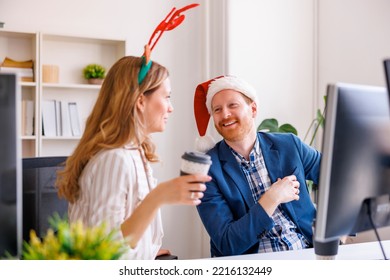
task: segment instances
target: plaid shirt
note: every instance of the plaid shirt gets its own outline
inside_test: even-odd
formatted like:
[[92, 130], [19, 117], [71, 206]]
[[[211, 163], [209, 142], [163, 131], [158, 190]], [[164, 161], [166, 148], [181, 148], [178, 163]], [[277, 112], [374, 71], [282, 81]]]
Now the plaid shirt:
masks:
[[[266, 252], [272, 252], [288, 250], [293, 250], [307, 248], [309, 244], [305, 237], [297, 231], [297, 227], [279, 205], [271, 217], [274, 223], [274, 227], [264, 235], [262, 237], [259, 241], [259, 253]], [[258, 203], [259, 198], [270, 188], [271, 182], [268, 173], [257, 137], [254, 147], [250, 153], [248, 162], [246, 159], [231, 148], [230, 149], [237, 160], [249, 184], [254, 202]]]

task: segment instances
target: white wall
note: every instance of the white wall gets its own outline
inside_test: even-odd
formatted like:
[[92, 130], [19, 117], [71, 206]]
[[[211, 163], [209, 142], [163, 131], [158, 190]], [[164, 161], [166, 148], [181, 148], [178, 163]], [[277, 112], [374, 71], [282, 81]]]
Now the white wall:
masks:
[[[137, 0], [82, 0], [55, 1], [49, 0], [0, 0], [0, 21], [5, 23], [4, 29], [9, 30], [31, 32], [41, 32], [67, 35], [123, 39], [127, 39], [127, 46], [126, 55], [142, 55], [144, 46], [147, 42], [157, 24], [163, 19], [173, 7], [180, 8], [194, 1], [180, 0], [175, 1]], [[154, 165], [155, 175], [160, 181], [172, 178], [179, 174], [179, 160], [183, 152], [193, 148], [197, 133], [192, 111], [192, 106], [193, 95], [196, 85], [206, 79], [204, 74], [205, 63], [203, 59], [205, 50], [203, 37], [205, 26], [204, 19], [207, 8], [208, 1], [197, 1], [201, 6], [185, 12], [186, 20], [173, 31], [165, 32], [152, 54], [152, 59], [166, 66], [170, 71], [172, 87], [172, 100], [175, 111], [171, 115], [166, 132], [154, 136], [162, 163]], [[162, 209], [165, 233], [164, 246], [183, 259], [209, 256], [208, 248], [203, 247], [201, 239], [204, 235], [203, 228], [195, 208], [187, 206], [167, 206]]]
[[[383, 0], [316, 0], [318, 8], [316, 33], [317, 41], [316, 47], [317, 59], [317, 80], [316, 89], [317, 97], [316, 108], [324, 108], [324, 98], [326, 91], [327, 84], [338, 82], [385, 86], [384, 71], [382, 63], [383, 59], [390, 57], [390, 39], [389, 35], [390, 17], [387, 15], [390, 8], [390, 1]], [[318, 141], [318, 147], [322, 144]]]
[[[390, 8], [390, 1], [386, 0], [319, 0], [319, 17], [318, 32], [319, 36], [318, 51], [318, 82], [318, 99], [319, 103], [318, 107], [322, 108], [323, 104], [322, 96], [325, 95], [326, 83], [342, 82], [373, 85], [380, 86], [386, 86], [385, 81], [384, 70], [382, 61], [386, 58], [390, 58], [390, 18], [389, 14]], [[372, 230], [358, 234], [357, 237], [348, 239], [348, 243], [356, 243], [377, 240]], [[390, 239], [390, 227], [379, 229], [379, 234], [382, 239]]]
[[314, 2], [310, 0], [302, 0], [298, 1], [290, 0], [277, 1], [255, 0], [243, 0], [239, 1], [229, 0], [228, 55], [228, 73], [244, 78], [257, 89], [259, 98], [259, 117], [258, 125], [264, 118], [276, 118], [281, 124], [288, 122], [297, 128], [299, 136], [303, 136], [310, 123], [313, 113], [314, 97], [313, 93], [315, 72], [314, 65]]
[[323, 0], [319, 2], [319, 93], [323, 95], [326, 88], [326, 84], [332, 82], [343, 82], [385, 86], [384, 71], [382, 62], [384, 58], [390, 57], [390, 18], [389, 14], [390, 8], [390, 1], [386, 0]]

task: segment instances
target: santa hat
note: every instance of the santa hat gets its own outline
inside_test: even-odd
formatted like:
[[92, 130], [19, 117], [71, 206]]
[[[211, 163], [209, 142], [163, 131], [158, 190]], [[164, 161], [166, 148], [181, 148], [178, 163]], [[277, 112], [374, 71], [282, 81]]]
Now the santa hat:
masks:
[[212, 100], [215, 94], [223, 90], [229, 89], [237, 91], [245, 95], [253, 101], [257, 103], [257, 97], [256, 90], [249, 84], [245, 81], [235, 76], [220, 76], [198, 85], [195, 92], [194, 101], [194, 110], [195, 118], [200, 138], [197, 139], [196, 148], [198, 151], [205, 152], [212, 148], [215, 144], [215, 142], [211, 136], [205, 135], [207, 130], [208, 125], [210, 118]]

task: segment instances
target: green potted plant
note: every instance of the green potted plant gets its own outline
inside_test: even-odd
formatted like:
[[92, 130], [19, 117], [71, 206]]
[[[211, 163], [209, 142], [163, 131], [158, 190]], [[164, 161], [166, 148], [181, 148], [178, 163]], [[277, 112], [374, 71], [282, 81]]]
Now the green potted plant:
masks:
[[52, 227], [47, 232], [46, 236], [40, 239], [33, 230], [30, 233], [30, 238], [29, 242], [24, 242], [23, 255], [23, 259], [28, 260], [115, 260], [120, 258], [125, 251], [125, 242], [117, 239], [115, 231], [107, 232], [105, 224], [94, 227], [84, 227], [82, 223], [78, 222], [71, 224], [68, 223], [66, 218], [61, 218], [56, 214], [48, 220]]
[[101, 84], [105, 76], [106, 69], [101, 65], [97, 64], [88, 64], [83, 70], [83, 75], [86, 80], [91, 84]]
[[292, 133], [296, 135], [298, 135], [297, 130], [295, 127], [290, 124], [287, 123], [280, 126], [279, 125], [278, 121], [274, 118], [270, 118], [262, 121], [260, 125], [257, 128], [258, 131], [274, 132], [287, 133]]

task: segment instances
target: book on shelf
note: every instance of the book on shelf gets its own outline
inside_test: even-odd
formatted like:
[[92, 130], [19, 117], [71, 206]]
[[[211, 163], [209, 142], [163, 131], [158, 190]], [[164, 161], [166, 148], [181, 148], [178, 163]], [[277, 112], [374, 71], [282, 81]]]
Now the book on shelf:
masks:
[[75, 102], [69, 102], [68, 107], [69, 105], [69, 111], [70, 121], [72, 133], [73, 136], [81, 136], [81, 131], [80, 120], [77, 103]]
[[6, 57], [0, 66], [0, 73], [17, 73], [21, 80], [22, 81], [29, 82], [33, 82], [34, 80], [34, 65], [33, 60], [21, 61], [16, 61]]
[[20, 80], [23, 82], [34, 82], [34, 78], [32, 77], [20, 77]]
[[55, 100], [44, 100], [42, 103], [42, 115], [43, 135], [50, 137], [61, 136], [66, 137], [77, 136], [81, 136], [81, 131], [80, 120], [77, 103], [75, 102], [71, 102]]
[[33, 69], [31, 68], [24, 68], [12, 67], [8, 67], [0, 66], [0, 70], [1, 72], [16, 73], [22, 76], [27, 77], [33, 77]]
[[32, 59], [31, 60], [21, 61], [17, 61], [7, 57], [6, 56], [3, 62], [2, 61], [2, 66], [5, 67], [25, 68], [31, 68], [31, 70], [34, 66], [34, 63]]
[[22, 102], [22, 135], [25, 136], [30, 136], [34, 135], [34, 101], [32, 100], [23, 99]]
[[61, 112], [61, 101], [57, 100], [55, 100], [55, 109], [56, 131], [56, 135], [58, 136], [62, 136], [62, 129]]
[[44, 136], [53, 137], [53, 136], [57, 136], [56, 113], [56, 101], [54, 100], [43, 100], [42, 103], [42, 122], [43, 130], [42, 132]]
[[0, 73], [13, 73], [17, 74], [21, 81], [26, 82], [33, 82], [34, 80], [34, 78], [33, 69], [24, 68], [6, 67], [0, 66]]
[[62, 101], [61, 104], [61, 122], [62, 136], [67, 137], [68, 137], [72, 136], [72, 132], [71, 128], [69, 112], [69, 106], [68, 102], [64, 101]]

